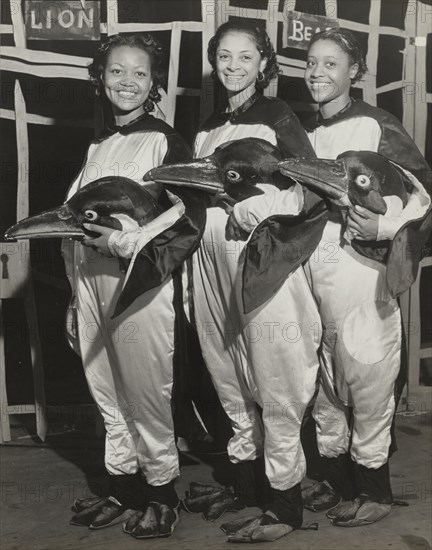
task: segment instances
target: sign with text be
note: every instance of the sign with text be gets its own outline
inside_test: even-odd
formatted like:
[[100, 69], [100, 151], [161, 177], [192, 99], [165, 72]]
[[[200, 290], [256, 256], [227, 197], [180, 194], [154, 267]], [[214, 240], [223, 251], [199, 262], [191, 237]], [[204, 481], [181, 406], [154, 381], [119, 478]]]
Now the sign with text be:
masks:
[[339, 27], [338, 21], [327, 17], [303, 13], [295, 11], [289, 11], [284, 13], [284, 24], [282, 42], [282, 47], [285, 48], [289, 47], [299, 49], [307, 49], [310, 40], [315, 33], [333, 28]]
[[100, 6], [99, 1], [94, 1], [66, 0], [62, 1], [56, 0], [41, 1], [33, 0], [25, 0], [25, 12], [26, 34], [28, 39], [53, 40], [99, 40], [100, 36]]

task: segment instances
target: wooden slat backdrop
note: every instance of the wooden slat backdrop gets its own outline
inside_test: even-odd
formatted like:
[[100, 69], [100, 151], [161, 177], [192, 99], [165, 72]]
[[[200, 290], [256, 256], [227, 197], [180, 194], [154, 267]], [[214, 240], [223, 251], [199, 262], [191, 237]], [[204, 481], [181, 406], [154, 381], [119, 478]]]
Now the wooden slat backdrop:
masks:
[[[176, 21], [160, 23], [119, 23], [118, 16], [119, 0], [100, 0], [106, 4], [107, 22], [101, 22], [101, 32], [108, 34], [171, 31], [171, 48], [169, 55], [168, 87], [167, 94], [163, 94], [162, 110], [168, 123], [174, 125], [176, 105], [176, 99], [177, 95], [200, 96], [202, 88], [191, 88], [179, 87], [177, 81], [180, 68], [180, 48], [182, 31], [200, 33], [204, 37], [202, 50], [203, 68], [203, 79], [207, 79], [211, 69], [208, 63], [206, 50], [208, 40], [215, 32], [215, 0], [201, 0], [202, 12], [206, 17], [206, 21]], [[26, 49], [25, 40], [25, 29], [20, 0], [9, 0], [12, 25], [2, 24], [1, 29], [3, 35], [13, 33], [15, 45], [0, 47], [0, 53], [2, 60], [2, 70], [25, 75], [31, 74], [40, 78], [53, 79], [60, 77], [81, 80], [88, 80], [87, 66], [92, 58], [57, 53]], [[213, 107], [213, 102], [206, 88], [206, 93], [202, 95], [201, 100], [200, 119], [201, 123], [210, 114]], [[0, 115], [6, 118], [12, 118], [3, 108]], [[33, 117], [29, 114], [29, 122], [38, 123], [38, 119]], [[46, 118], [43, 123], [49, 124]], [[162, 9], [163, 0], [160, 3]], [[188, 4], [188, 0], [183, 3]]]
[[[404, 28], [400, 28], [380, 25], [382, 4], [388, 0], [373, 0], [364, 4], [364, 9], [369, 11], [367, 24], [349, 19], [338, 19], [340, 26], [356, 32], [368, 33], [367, 61], [369, 70], [363, 82], [356, 84], [362, 91], [363, 99], [373, 105], [377, 105], [378, 96], [389, 91], [401, 89], [403, 93], [403, 113], [402, 122], [421, 150], [430, 160], [430, 151], [426, 151], [427, 113], [428, 106], [432, 101], [432, 94], [426, 92], [426, 81], [427, 61], [432, 61], [426, 59], [426, 37], [432, 27], [432, 8], [416, 0], [402, 1], [396, 0], [392, 3], [395, 10], [406, 9]], [[255, 3], [227, 0], [218, 3], [218, 26], [233, 17], [241, 17], [265, 20], [268, 32], [272, 40], [273, 44], [277, 44], [277, 25], [273, 15], [277, 14], [278, 21], [283, 22], [288, 10], [302, 11], [300, 6], [307, 5], [307, 1], [286, 0], [282, 2], [275, 0], [268, 0], [267, 9], [257, 9], [257, 4], [261, 6], [263, 2]], [[383, 86], [376, 87], [379, 40], [381, 36], [393, 36], [403, 38], [405, 42], [403, 72], [396, 80]], [[291, 59], [278, 54], [278, 61], [281, 65], [282, 75], [294, 78], [302, 78], [306, 62]], [[339, 3], [347, 4], [352, 0], [325, 0], [323, 4], [325, 8], [325, 15], [337, 19]], [[308, 4], [317, 6], [320, 2], [312, 1]], [[416, 40], [416, 36], [424, 40]], [[395, 56], [400, 52], [394, 51]], [[309, 110], [305, 104], [304, 109]], [[248, 7], [255, 4], [254, 8]], [[413, 93], [414, 87], [417, 93]], [[271, 92], [275, 91], [273, 86]]]
[[[106, 6], [107, 21], [101, 21], [101, 31], [109, 35], [117, 33], [171, 31], [171, 45], [167, 94], [163, 97], [162, 108], [168, 123], [174, 124], [176, 109], [176, 98], [181, 95], [194, 96], [201, 95], [200, 114], [201, 123], [213, 109], [213, 99], [209, 82], [210, 67], [207, 61], [206, 49], [208, 41], [217, 27], [231, 16], [266, 20], [267, 31], [276, 45], [281, 26], [288, 9], [300, 11], [307, 2], [271, 0], [256, 2], [237, 0], [201, 0], [202, 21], [176, 21], [159, 23], [119, 22], [118, 15], [122, 0], [101, 0]], [[431, 26], [431, 11], [426, 4], [413, 0], [405, 1], [406, 14], [404, 28], [379, 25], [382, 3], [387, 0], [375, 0], [365, 3], [365, 10], [369, 10], [368, 23], [339, 19], [340, 26], [368, 34], [368, 45], [367, 62], [370, 72], [359, 86], [366, 101], [377, 105], [377, 96], [399, 88], [404, 91], [403, 113], [402, 122], [409, 132], [415, 139], [421, 151], [425, 153], [428, 104], [432, 101], [431, 91], [426, 90], [426, 47], [414, 37], [425, 37]], [[1, 29], [5, 36], [13, 32], [14, 46], [5, 46], [0, 49], [2, 57], [2, 69], [24, 75], [30, 74], [43, 79], [67, 78], [81, 80], [87, 80], [87, 65], [91, 58], [72, 55], [26, 49], [25, 30], [20, 0], [9, 0], [12, 25], [2, 22]], [[202, 33], [203, 84], [201, 88], [187, 88], [178, 86], [178, 76], [181, 71], [180, 49], [181, 37], [183, 31]], [[405, 39], [404, 62], [404, 71], [398, 78], [384, 86], [377, 87], [376, 78], [379, 40], [380, 36], [395, 36]], [[306, 63], [278, 55], [283, 75], [292, 78], [301, 78]], [[338, 17], [338, 3], [333, 0], [321, 0], [328, 17]], [[28, 112], [28, 122], [35, 124], [50, 124], [50, 117], [40, 118]], [[265, 92], [269, 95], [276, 95], [278, 85], [273, 85]], [[11, 114], [7, 110], [1, 109], [0, 116], [11, 119]], [[394, 9], [402, 9], [402, 0], [396, 0]], [[68, 123], [66, 115], [57, 123]], [[186, 6], [192, 0], [178, 0]], [[417, 93], [412, 93], [416, 82], [418, 89]]]

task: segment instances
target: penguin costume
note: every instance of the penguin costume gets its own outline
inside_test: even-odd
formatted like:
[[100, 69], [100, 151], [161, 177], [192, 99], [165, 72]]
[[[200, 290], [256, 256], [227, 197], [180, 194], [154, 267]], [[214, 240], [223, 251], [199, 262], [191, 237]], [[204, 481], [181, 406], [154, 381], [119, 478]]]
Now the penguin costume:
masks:
[[[225, 230], [229, 216], [225, 209], [227, 202], [225, 195], [220, 205], [207, 209], [207, 221], [201, 244], [193, 259], [194, 311], [202, 352], [220, 400], [231, 421], [233, 435], [228, 444], [228, 454], [231, 464], [231, 490], [192, 483], [183, 502], [188, 511], [202, 513], [205, 519], [214, 521], [229, 511], [235, 511], [245, 506], [260, 505], [265, 513], [253, 520], [253, 528], [244, 533], [240, 524], [222, 526], [230, 541], [256, 541], [275, 540], [302, 525], [301, 481], [305, 474], [306, 466], [300, 439], [300, 431], [305, 410], [314, 395], [319, 364], [317, 354], [320, 338], [320, 323], [317, 309], [301, 267], [253, 311], [245, 313], [242, 302], [247, 241], [227, 240]], [[263, 219], [273, 213], [291, 211], [296, 214], [302, 209], [304, 193], [302, 187], [279, 174], [278, 163], [284, 156], [313, 154], [307, 141], [302, 136], [298, 120], [284, 102], [256, 94], [229, 116], [215, 115], [205, 124], [196, 141], [196, 155], [209, 155], [189, 163], [162, 166], [152, 170], [148, 177], [165, 184], [197, 186], [214, 194], [221, 189], [232, 198], [230, 208], [242, 213], [248, 224], [248, 234]], [[266, 281], [261, 279], [262, 292], [268, 294]]]
[[[332, 207], [314, 257], [310, 258], [305, 269], [320, 311], [324, 329], [321, 359], [322, 384], [315, 411], [319, 451], [327, 463], [326, 480], [339, 498], [346, 499], [327, 513], [334, 525], [354, 527], [379, 521], [390, 512], [392, 500], [388, 459], [391, 451], [392, 424], [404, 377], [403, 336], [397, 296], [414, 281], [431, 225], [430, 204], [431, 187], [430, 170], [415, 144], [397, 118], [382, 110], [350, 97], [351, 86], [362, 79], [367, 70], [364, 53], [356, 35], [347, 29], [337, 28], [316, 33], [309, 42], [304, 80], [312, 99], [318, 103], [318, 111], [306, 125], [309, 138], [318, 158], [334, 160], [345, 151], [372, 151], [399, 165], [404, 172], [408, 200], [405, 207], [398, 196], [388, 196], [386, 213], [374, 213], [357, 205], [351, 208], [345, 220], [340, 205]], [[389, 248], [386, 268], [377, 255], [374, 259], [361, 255], [355, 243], [360, 240], [368, 241], [368, 246], [380, 248], [385, 240]], [[322, 500], [319, 493], [317, 499], [312, 495], [308, 502], [313, 506]], [[369, 186], [368, 173], [362, 175], [361, 183]]]
[[[73, 292], [73, 304], [77, 317], [76, 333], [71, 335], [80, 354], [90, 391], [103, 417], [106, 430], [105, 466], [109, 476], [109, 491], [107, 497], [76, 500], [70, 524], [99, 529], [127, 520], [133, 510], [138, 512], [130, 518], [123, 530], [137, 538], [170, 536], [178, 520], [179, 502], [174, 486], [179, 473], [179, 461], [175, 438], [172, 404], [175, 364], [186, 359], [181, 337], [185, 320], [183, 309], [184, 293], [182, 263], [198, 245], [205, 222], [205, 202], [191, 200], [183, 193], [184, 202], [152, 182], [143, 182], [143, 175], [155, 165], [190, 158], [190, 152], [180, 136], [168, 125], [146, 113], [124, 126], [106, 129], [102, 136], [91, 144], [83, 167], [68, 191], [66, 203], [59, 208], [21, 222], [9, 231], [9, 238], [39, 238], [55, 236], [82, 239], [87, 232], [81, 226], [86, 222], [115, 228], [111, 245], [113, 256], [107, 257], [76, 242], [65, 241], [63, 248], [68, 276]], [[113, 177], [113, 165], [119, 174]]]
[[[228, 453], [232, 466], [235, 489], [246, 504], [261, 504], [264, 513], [244, 538], [241, 525], [225, 528], [229, 540], [273, 540], [302, 525], [300, 483], [305, 474], [306, 464], [300, 440], [300, 430], [304, 413], [314, 393], [318, 368], [317, 352], [320, 338], [320, 318], [301, 266], [262, 306], [249, 313], [244, 312], [242, 300], [244, 266], [247, 241], [227, 240], [225, 230], [229, 217], [222, 207], [209, 208], [202, 245], [194, 256], [193, 271], [195, 314], [203, 355], [222, 404], [231, 420], [234, 434], [228, 445]], [[261, 138], [277, 148], [281, 156], [314, 156], [297, 119], [285, 102], [265, 97], [258, 92], [231, 113], [217, 113], [207, 121], [197, 136], [194, 151], [195, 156], [209, 155], [227, 141], [238, 140], [248, 152], [247, 138]], [[298, 213], [303, 207], [303, 189], [296, 183], [283, 190], [263, 185], [264, 195], [239, 201], [232, 209], [241, 217], [246, 234], [250, 233], [263, 218], [282, 212]], [[254, 157], [251, 149], [248, 156], [250, 164], [266, 165]], [[267, 521], [283, 526], [279, 529], [266, 526]], [[256, 403], [264, 410], [261, 419]], [[266, 476], [270, 488], [265, 490]]]
[[[255, 241], [249, 243], [251, 273], [266, 273], [273, 268], [259, 252], [263, 241], [271, 233], [276, 247], [294, 243], [305, 252], [300, 261], [306, 261], [305, 270], [323, 322], [323, 342], [320, 354], [321, 385], [313, 414], [317, 425], [318, 449], [325, 462], [326, 480], [303, 493], [305, 505], [312, 510], [331, 509], [327, 514], [335, 525], [352, 527], [376, 522], [389, 513], [393, 502], [388, 461], [391, 441], [391, 429], [398, 400], [405, 381], [401, 367], [402, 327], [397, 297], [415, 281], [419, 262], [426, 250], [425, 244], [432, 224], [430, 201], [431, 190], [430, 169], [407, 133], [394, 117], [359, 100], [351, 100], [348, 106], [326, 120], [317, 113], [308, 126], [309, 138], [319, 158], [330, 160], [281, 162], [280, 168], [284, 173], [334, 201], [326, 213], [319, 204], [297, 221], [282, 217], [266, 220], [255, 232]], [[364, 192], [353, 193], [355, 187], [351, 181], [351, 194], [336, 192], [332, 182], [339, 186], [343, 178], [348, 183], [348, 166], [352, 177], [360, 177], [363, 184], [370, 184], [373, 166], [362, 166], [361, 151], [398, 163], [388, 172], [388, 177], [404, 183], [406, 195], [392, 192], [385, 198], [385, 207], [374, 211], [380, 215], [377, 242], [356, 240], [356, 235], [345, 231], [346, 208], [361, 205]], [[364, 207], [373, 211], [373, 203], [364, 202]], [[287, 262], [285, 274], [292, 268]], [[309, 249], [305, 243], [316, 243]]]
[[[398, 199], [389, 200], [387, 212], [380, 216], [377, 243], [388, 241], [390, 249], [387, 267], [374, 259], [368, 259], [358, 253], [355, 246], [347, 241], [343, 235], [340, 208], [332, 209], [321, 241], [317, 249], [318, 259], [309, 259], [306, 271], [325, 328], [321, 356], [322, 385], [314, 411], [320, 454], [327, 459], [328, 482], [343, 501], [327, 513], [335, 525], [354, 526], [376, 522], [389, 512], [393, 501], [390, 482], [389, 457], [392, 425], [405, 374], [401, 369], [402, 326], [397, 297], [414, 282], [431, 225], [430, 204], [431, 185], [429, 168], [416, 147], [396, 118], [359, 100], [352, 100], [349, 106], [330, 119], [323, 120], [318, 114], [308, 127], [309, 137], [318, 157], [333, 159], [347, 150], [373, 150], [407, 170], [403, 179], [411, 198], [401, 212]], [[329, 247], [335, 247], [336, 264], [328, 262]], [[354, 284], [361, 279], [361, 285]]]

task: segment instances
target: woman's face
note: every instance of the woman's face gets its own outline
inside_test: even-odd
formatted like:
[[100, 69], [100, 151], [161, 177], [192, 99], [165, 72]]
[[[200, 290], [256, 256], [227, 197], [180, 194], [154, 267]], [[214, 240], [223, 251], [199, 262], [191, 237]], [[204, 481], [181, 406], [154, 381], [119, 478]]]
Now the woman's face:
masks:
[[220, 81], [229, 93], [236, 94], [245, 90], [255, 89], [255, 84], [258, 73], [263, 71], [266, 65], [267, 59], [262, 59], [254, 39], [245, 33], [232, 31], [224, 35], [221, 39], [218, 46], [216, 56], [216, 72]]
[[309, 48], [306, 68], [304, 77], [307, 86], [314, 100], [321, 104], [331, 102], [340, 103], [340, 109], [345, 106], [349, 98], [349, 93], [351, 84], [351, 80], [356, 74], [358, 70], [358, 64], [351, 64], [351, 60], [347, 53], [340, 48], [334, 41], [322, 39], [316, 42]]
[[109, 54], [102, 78], [104, 86], [104, 91], [112, 106], [114, 115], [122, 115], [137, 111], [136, 115], [143, 110], [144, 103], [147, 99], [153, 83], [151, 73], [151, 60], [149, 54], [143, 50], [137, 47], [124, 46], [114, 47]]

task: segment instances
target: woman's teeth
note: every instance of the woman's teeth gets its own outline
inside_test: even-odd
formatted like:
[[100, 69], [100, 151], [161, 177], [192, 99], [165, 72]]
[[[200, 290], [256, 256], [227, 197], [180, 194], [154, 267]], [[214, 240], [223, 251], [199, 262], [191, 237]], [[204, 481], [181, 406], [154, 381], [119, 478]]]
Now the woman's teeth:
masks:
[[136, 93], [131, 91], [119, 91], [118, 93], [120, 97], [126, 99], [130, 99], [134, 97], [135, 97]]
[[311, 84], [311, 88], [314, 89], [328, 89], [331, 85], [330, 83], [326, 82], [312, 82]]

